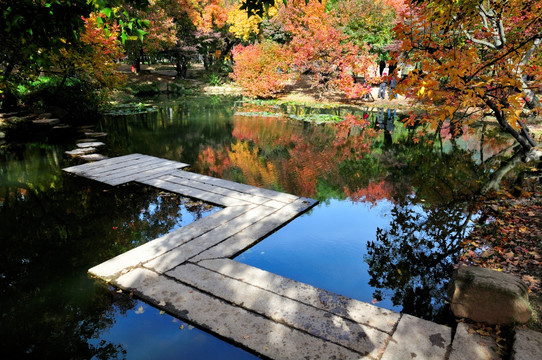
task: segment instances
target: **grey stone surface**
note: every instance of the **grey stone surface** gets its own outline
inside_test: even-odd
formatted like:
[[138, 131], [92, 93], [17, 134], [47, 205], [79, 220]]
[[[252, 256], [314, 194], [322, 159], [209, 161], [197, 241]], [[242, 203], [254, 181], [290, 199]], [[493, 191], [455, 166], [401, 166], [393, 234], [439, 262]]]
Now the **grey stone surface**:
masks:
[[182, 164], [171, 161], [154, 158], [150, 158], [146, 159], [143, 159], [139, 162], [134, 163], [129, 165], [125, 165], [121, 168], [100, 169], [91, 174], [92, 178], [105, 183], [116, 182], [127, 182], [139, 175], [150, 172], [156, 169], [174, 169], [176, 165], [182, 166]]
[[60, 123], [60, 119], [54, 118], [42, 118], [31, 121], [35, 124], [44, 125], [55, 125], [59, 123]]
[[80, 155], [79, 157], [84, 160], [87, 161], [100, 161], [106, 159], [108, 159], [108, 157], [101, 154], [88, 154], [84, 155]]
[[200, 182], [220, 186], [224, 188], [259, 196], [278, 201], [288, 203], [297, 200], [297, 196], [266, 189], [256, 187], [216, 178], [184, 171], [180, 170], [175, 176], [183, 177], [188, 179], [192, 179]]
[[133, 291], [136, 295], [186, 321], [197, 325], [211, 332], [219, 335], [266, 357], [273, 359], [365, 359], [362, 355], [341, 346], [310, 335], [306, 333], [289, 327], [225, 302], [195, 289], [157, 274], [149, 270], [138, 268], [117, 279], [114, 284], [123, 289]]
[[275, 209], [262, 206], [257, 206], [249, 211], [240, 215], [200, 236], [190, 243], [176, 248], [145, 264], [148, 267], [158, 272], [164, 272], [203, 252], [242, 230], [247, 227], [258, 222], [276, 210]]
[[[187, 179], [179, 176], [169, 175], [170, 176], [161, 177], [160, 179], [174, 183], [194, 188], [211, 193], [215, 193], [225, 197], [229, 197], [260, 205], [268, 201], [268, 198], [258, 196], [249, 194], [234, 190], [229, 189], [225, 187], [220, 186], [220, 183], [212, 184], [213, 185], [193, 180]], [[173, 173], [178, 175], [178, 172]]]
[[527, 322], [531, 316], [531, 311], [528, 300], [528, 287], [521, 279], [515, 276], [485, 268], [461, 265], [454, 273], [450, 286], [451, 308], [455, 316], [466, 318], [479, 322], [484, 322], [490, 324], [512, 324], [516, 322], [523, 323]]
[[177, 163], [171, 164], [156, 164], [148, 165], [145, 170], [137, 172], [131, 173], [127, 173], [120, 177], [111, 178], [107, 179], [97, 179], [103, 182], [114, 186], [129, 182], [136, 181], [142, 182], [147, 179], [168, 174], [173, 171], [178, 167], [184, 166], [183, 164]]
[[[277, 294], [192, 264], [186, 264], [176, 268], [166, 274], [196, 288], [232, 303], [238, 306], [257, 313], [278, 322], [331, 342], [344, 346], [361, 354], [376, 357], [383, 351], [390, 336], [383, 332], [362, 324], [357, 323], [344, 318]], [[295, 287], [290, 291], [296, 291]]]
[[74, 157], [83, 155], [91, 153], [95, 151], [96, 151], [96, 149], [91, 147], [86, 147], [88, 148], [80, 148], [64, 152], [66, 154]]
[[140, 182], [162, 189], [202, 200], [206, 202], [222, 206], [240, 206], [250, 204], [245, 201], [223, 196], [215, 193], [211, 193], [198, 189], [174, 183], [160, 179], [147, 179], [143, 180], [140, 180]]
[[83, 164], [65, 168], [64, 167], [63, 171], [75, 174], [82, 176], [88, 176], [85, 174], [92, 174], [92, 172], [106, 169], [110, 169], [120, 165], [121, 164], [128, 164], [136, 162], [140, 159], [145, 158], [145, 155], [137, 154], [128, 154], [130, 155], [121, 156], [108, 159], [99, 162]]
[[100, 132], [86, 131], [88, 132], [84, 132], [85, 136], [98, 137], [104, 137], [108, 135], [108, 134], [104, 132]]
[[149, 242], [117, 256], [90, 269], [90, 273], [105, 280], [110, 280], [129, 270], [130, 269], [155, 258], [215, 229], [224, 223], [251, 210], [255, 206], [248, 206], [246, 207], [236, 207], [228, 208], [212, 214], [194, 223], [188, 225]]
[[527, 329], [516, 329], [513, 346], [511, 360], [529, 360], [542, 359], [542, 333], [533, 330]]
[[389, 360], [434, 359], [445, 360], [447, 354], [448, 348], [451, 344], [451, 328], [408, 315], [403, 314], [388, 346], [381, 359], [382, 360]]
[[102, 142], [93, 141], [95, 142], [81, 142], [76, 144], [77, 147], [82, 148], [86, 148], [90, 147], [94, 148], [98, 147], [103, 146], [106, 144]]
[[395, 329], [400, 317], [398, 313], [321, 289], [293, 280], [241, 263], [228, 259], [202, 260], [198, 265], [238, 280], [311, 306], [381, 330], [389, 334]]
[[473, 331], [469, 331], [469, 325], [465, 323], [459, 323], [456, 329], [452, 345], [452, 349], [449, 360], [497, 360], [502, 358], [496, 351], [498, 347], [497, 346], [494, 338], [487, 336], [482, 336]]

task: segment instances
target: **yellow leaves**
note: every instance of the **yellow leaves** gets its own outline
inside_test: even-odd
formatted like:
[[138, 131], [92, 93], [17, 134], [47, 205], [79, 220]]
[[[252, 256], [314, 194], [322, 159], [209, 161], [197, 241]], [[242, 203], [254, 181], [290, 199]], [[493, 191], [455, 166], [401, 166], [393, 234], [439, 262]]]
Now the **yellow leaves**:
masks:
[[228, 14], [228, 18], [227, 23], [230, 25], [229, 32], [235, 35], [235, 37], [240, 38], [246, 41], [253, 35], [258, 34], [259, 30], [259, 25], [263, 19], [257, 15], [253, 15], [249, 16], [246, 11], [240, 9], [241, 3], [236, 8], [232, 9]]
[[425, 86], [422, 86], [418, 91], [417, 93], [418, 97], [424, 96], [423, 95], [425, 91]]

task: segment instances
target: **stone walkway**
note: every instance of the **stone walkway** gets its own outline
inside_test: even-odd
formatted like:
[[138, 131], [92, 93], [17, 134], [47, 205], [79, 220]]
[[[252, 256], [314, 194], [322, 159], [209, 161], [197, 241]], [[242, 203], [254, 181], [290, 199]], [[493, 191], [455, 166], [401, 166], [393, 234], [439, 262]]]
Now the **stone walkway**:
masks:
[[231, 259], [315, 205], [315, 200], [241, 184], [184, 171], [186, 164], [139, 154], [132, 154], [63, 169], [64, 171], [113, 185], [118, 185], [134, 181], [222, 206], [222, 210], [113, 258], [90, 269], [90, 273], [126, 291], [130, 291], [154, 306], [262, 356], [274, 359], [478, 359], [489, 357], [475, 357], [474, 344], [480, 348], [480, 355], [487, 355], [489, 346], [481, 345], [464, 331], [452, 342], [452, 328], [391, 311], [333, 293], [237, 262]]

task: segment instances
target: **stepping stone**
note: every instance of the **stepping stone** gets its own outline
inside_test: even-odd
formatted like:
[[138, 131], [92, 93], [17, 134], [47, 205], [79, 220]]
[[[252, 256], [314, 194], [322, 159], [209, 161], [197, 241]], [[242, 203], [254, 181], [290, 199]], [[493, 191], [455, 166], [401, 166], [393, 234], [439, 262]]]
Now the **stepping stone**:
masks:
[[94, 137], [103, 137], [107, 136], [107, 133], [103, 132], [84, 132], [85, 136]]
[[66, 124], [60, 124], [55, 126], [52, 128], [54, 129], [60, 130], [67, 129], [71, 128], [71, 126]]
[[84, 160], [87, 161], [100, 161], [106, 159], [108, 159], [108, 157], [101, 154], [88, 154], [84, 155], [80, 155], [79, 157]]
[[88, 154], [93, 152], [97, 149], [92, 147], [89, 147], [85, 148], [75, 149], [70, 151], [66, 151], [65, 153], [74, 157]]
[[83, 142], [81, 143], [76, 143], [77, 147], [82, 148], [87, 148], [91, 147], [94, 148], [98, 147], [103, 146], [106, 144], [102, 142]]
[[60, 119], [54, 118], [52, 119], [38, 119], [31, 121], [35, 124], [42, 125], [55, 125], [60, 123]]

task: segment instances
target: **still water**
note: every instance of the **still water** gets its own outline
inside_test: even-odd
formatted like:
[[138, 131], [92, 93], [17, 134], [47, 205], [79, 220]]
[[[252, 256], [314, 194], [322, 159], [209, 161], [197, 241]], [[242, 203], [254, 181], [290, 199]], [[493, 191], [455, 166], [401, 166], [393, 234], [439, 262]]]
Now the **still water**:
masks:
[[[452, 129], [444, 128], [441, 137], [428, 136], [404, 126], [395, 112], [372, 109], [358, 111], [356, 119], [346, 114], [352, 109], [337, 110], [246, 104], [226, 97], [202, 97], [179, 101], [157, 100], [156, 111], [144, 114], [107, 116], [92, 128], [107, 133], [101, 153], [110, 157], [137, 152], [192, 164], [191, 171], [320, 200], [320, 204], [238, 256], [235, 260], [379, 306], [444, 323], [450, 320], [445, 302], [446, 286], [460, 239], [467, 233], [475, 213], [470, 198], [494, 169], [496, 159], [508, 148], [508, 142], [485, 129], [486, 136], [464, 130], [461, 137], [451, 137]], [[0, 239], [2, 246], [0, 269], [0, 338], [3, 349], [17, 358], [245, 359], [256, 356], [88, 277], [87, 269], [118, 254], [212, 213], [217, 207], [133, 184], [113, 188], [62, 173], [61, 168], [79, 163], [63, 154], [85, 135], [75, 132], [68, 135], [50, 136], [39, 141], [3, 145], [0, 149]], [[312, 120], [347, 118], [340, 124], [316, 124], [305, 121], [307, 113]], [[272, 113], [288, 112], [293, 116], [268, 116]]]

